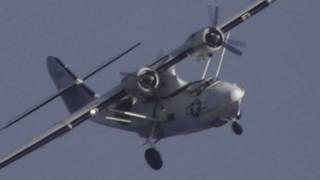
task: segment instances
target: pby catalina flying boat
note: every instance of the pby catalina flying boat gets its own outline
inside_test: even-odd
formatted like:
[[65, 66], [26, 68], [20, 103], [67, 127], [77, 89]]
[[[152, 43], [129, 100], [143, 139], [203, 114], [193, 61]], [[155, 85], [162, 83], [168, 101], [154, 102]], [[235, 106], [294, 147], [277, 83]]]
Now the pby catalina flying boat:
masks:
[[[67, 108], [71, 114], [69, 118], [56, 125], [41, 136], [37, 137], [30, 143], [15, 151], [0, 161], [0, 169], [5, 167], [42, 146], [72, 130], [88, 120], [107, 126], [137, 133], [141, 137], [146, 139], [146, 143], [149, 147], [144, 153], [147, 164], [154, 170], [159, 170], [163, 165], [161, 155], [155, 146], [159, 140], [174, 136], [188, 134], [214, 127], [220, 127], [226, 124], [231, 124], [231, 128], [235, 134], [241, 135], [243, 130], [238, 120], [241, 116], [240, 105], [245, 93], [243, 89], [234, 84], [222, 81], [218, 79], [224, 55], [227, 50], [238, 55], [242, 54], [234, 45], [244, 45], [238, 41], [229, 39], [230, 31], [274, 2], [276, 0], [261, 0], [222, 25], [218, 25], [219, 7], [209, 9], [211, 24], [190, 35], [182, 45], [168, 54], [158, 59], [153, 63], [129, 73], [121, 73], [123, 77], [120, 84], [105, 94], [99, 95], [89, 88], [84, 82], [95, 74], [119, 59], [140, 45], [141, 43], [136, 44], [117, 56], [81, 77], [77, 77], [62, 61], [55, 57], [49, 56], [47, 60], [47, 68], [58, 90], [57, 92], [41, 101], [37, 104], [4, 125], [1, 130], [8, 128], [55, 99], [61, 96]], [[206, 65], [202, 76], [199, 80], [191, 82], [184, 82], [176, 73], [174, 66], [190, 56], [197, 59], [206, 60]], [[208, 68], [211, 61], [212, 54], [221, 49], [221, 57], [216, 68], [215, 76], [207, 77]]]

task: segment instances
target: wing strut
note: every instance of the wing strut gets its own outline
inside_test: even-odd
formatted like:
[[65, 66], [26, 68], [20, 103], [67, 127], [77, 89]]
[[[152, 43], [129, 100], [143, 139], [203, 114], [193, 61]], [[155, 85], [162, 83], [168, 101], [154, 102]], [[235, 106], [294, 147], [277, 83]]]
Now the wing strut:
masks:
[[[220, 56], [220, 60], [219, 60], [215, 75], [215, 80], [218, 80], [218, 77], [220, 73], [224, 58], [226, 52], [226, 48], [224, 46], [223, 48]], [[230, 35], [230, 33], [227, 33], [226, 38], [226, 40], [224, 41], [228, 42]]]
[[122, 53], [113, 58], [105, 63], [99, 66], [93, 70], [87, 73], [82, 79], [78, 79], [72, 83], [61, 89], [57, 92], [42, 100], [37, 104], [28, 109], [24, 112], [12, 120], [7, 122], [4, 126], [0, 128], [0, 132], [1, 131], [8, 128], [34, 112], [47, 104], [55, 99], [61, 95], [65, 92], [73, 87], [83, 83], [83, 81], [88, 79], [95, 74], [119, 59], [136, 48], [141, 45], [141, 42], [135, 44], [128, 49]]

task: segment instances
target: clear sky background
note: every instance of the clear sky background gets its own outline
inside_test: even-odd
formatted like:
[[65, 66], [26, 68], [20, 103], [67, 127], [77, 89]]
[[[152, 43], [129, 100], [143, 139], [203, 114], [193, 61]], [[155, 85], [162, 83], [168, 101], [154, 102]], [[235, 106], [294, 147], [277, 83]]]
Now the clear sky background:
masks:
[[[35, 180], [141, 179], [226, 180], [236, 179], [257, 180], [283, 179], [298, 180], [315, 180], [320, 178], [320, 156], [319, 129], [320, 125], [319, 44], [319, 10], [320, 2], [316, 0], [279, 0], [274, 5], [232, 31], [232, 37], [247, 42], [243, 57], [238, 57], [228, 52], [222, 70], [221, 79], [236, 83], [247, 90], [243, 105], [243, 117], [241, 121], [245, 131], [242, 136], [235, 136], [228, 126], [195, 134], [167, 139], [157, 144], [165, 163], [162, 170], [155, 172], [146, 165], [143, 154], [146, 147], [141, 145], [144, 141], [135, 134], [118, 130], [87, 122], [73, 131], [0, 171], [0, 180], [18, 180], [22, 179]], [[229, 18], [252, 3], [252, 0], [220, 0], [216, 1], [204, 0], [163, 0], [159, 1], [153, 0], [89, 0], [30, 0], [26, 1], [10, 0], [0, 0], [0, 7], [0, 124], [4, 123], [56, 90], [46, 70], [45, 60], [48, 55], [58, 56], [80, 76], [109, 57], [113, 56], [141, 39], [144, 45], [118, 63], [89, 80], [88, 84], [99, 93], [104, 93], [120, 81], [119, 71], [129, 71], [153, 61], [161, 48], [167, 52], [182, 44], [188, 35], [209, 23], [206, 4], [220, 4], [221, 12], [220, 22]], [[55, 123], [67, 118], [68, 113], [59, 99], [30, 116], [16, 126], [0, 133], [0, 158], [45, 131]], [[183, 78], [190, 80], [199, 78], [203, 65], [189, 59], [177, 68]]]

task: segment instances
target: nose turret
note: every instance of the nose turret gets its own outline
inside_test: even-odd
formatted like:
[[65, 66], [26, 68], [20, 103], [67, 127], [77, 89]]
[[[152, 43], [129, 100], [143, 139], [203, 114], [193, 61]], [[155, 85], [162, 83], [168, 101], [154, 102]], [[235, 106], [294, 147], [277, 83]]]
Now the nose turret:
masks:
[[[245, 93], [245, 91], [241, 88], [235, 84], [233, 84], [226, 82], [217, 82], [208, 87], [204, 93], [203, 91], [202, 97], [205, 102], [206, 106], [205, 110], [202, 115], [203, 119], [211, 125], [215, 127], [218, 127], [225, 124], [228, 121], [232, 122], [230, 121], [237, 122], [233, 120], [237, 120], [240, 115], [240, 105]], [[241, 135], [240, 130], [236, 132]]]
[[235, 103], [239, 102], [240, 103], [245, 93], [243, 89], [242, 89], [238, 86], [236, 84], [232, 84], [227, 82], [217, 82], [208, 88], [208, 90], [204, 95], [208, 102], [208, 105], [211, 107], [225, 106], [226, 105]]
[[245, 93], [244, 90], [237, 86], [238, 85], [232, 84], [234, 85], [230, 85], [232, 86], [227, 90], [230, 96], [230, 101], [233, 102], [237, 102], [241, 101], [244, 96]]

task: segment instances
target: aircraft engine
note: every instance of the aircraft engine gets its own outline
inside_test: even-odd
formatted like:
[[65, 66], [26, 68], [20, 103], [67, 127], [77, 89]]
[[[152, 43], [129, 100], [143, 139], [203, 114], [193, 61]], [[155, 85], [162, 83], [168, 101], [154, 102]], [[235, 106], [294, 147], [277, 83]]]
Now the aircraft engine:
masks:
[[185, 44], [185, 46], [189, 47], [193, 49], [193, 55], [199, 57], [210, 57], [210, 54], [214, 51], [220, 49], [223, 45], [224, 40], [225, 38], [223, 33], [218, 29], [210, 27], [206, 27], [208, 28], [204, 28], [201, 30], [192, 34], [187, 40]]
[[138, 78], [138, 82], [137, 82], [139, 87], [142, 91], [149, 92], [152, 90], [157, 88], [159, 84], [159, 77], [157, 73], [153, 70], [149, 68], [141, 68], [138, 72], [137, 74]]
[[211, 48], [215, 49], [219, 49], [223, 44], [224, 40], [224, 36], [222, 32], [218, 29], [214, 28], [207, 28], [205, 31], [204, 36], [204, 40], [207, 46], [209, 46]]
[[142, 67], [144, 68], [139, 69], [136, 73], [131, 75], [127, 75], [122, 81], [122, 83], [128, 91], [132, 93], [133, 94], [150, 94], [151, 91], [157, 89], [159, 85], [160, 79], [158, 73], [151, 69], [146, 67]]

